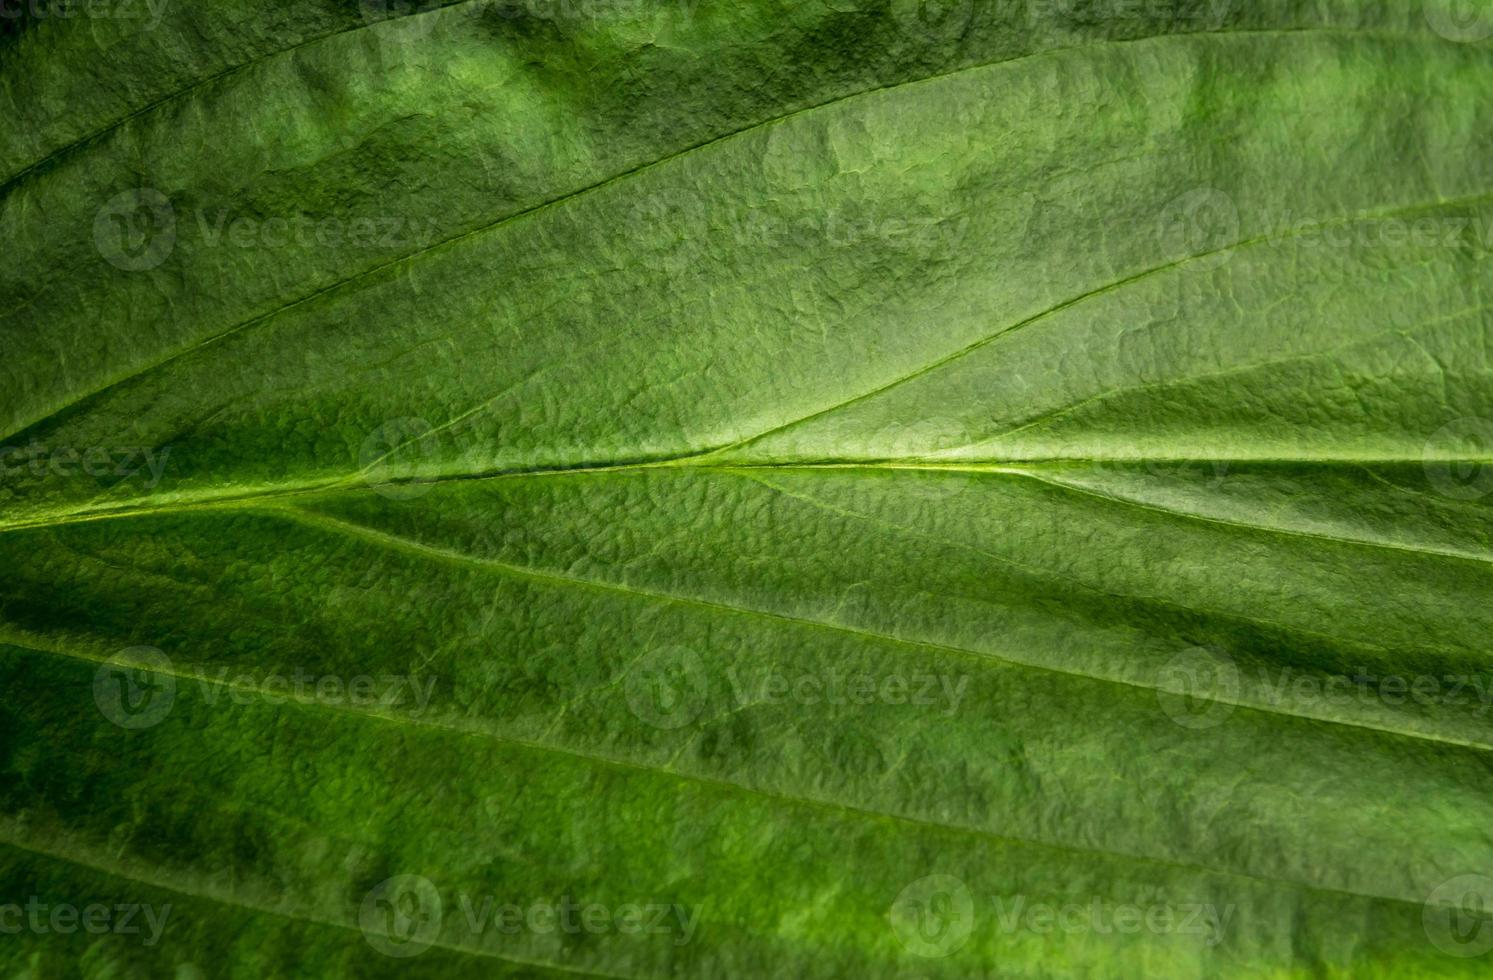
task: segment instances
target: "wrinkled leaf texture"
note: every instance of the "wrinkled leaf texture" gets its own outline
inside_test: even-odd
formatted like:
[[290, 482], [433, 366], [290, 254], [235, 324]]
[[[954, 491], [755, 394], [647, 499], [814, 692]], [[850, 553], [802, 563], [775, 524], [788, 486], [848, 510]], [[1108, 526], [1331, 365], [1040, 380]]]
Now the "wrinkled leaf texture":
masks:
[[[1486, 223], [1493, 222], [1493, 50], [1416, 0], [890, 3], [886, 0], [368, 3], [207, 0], [105, 18], [33, 3], [0, 34], [0, 430], [9, 453], [0, 492], [0, 902], [171, 904], [162, 936], [26, 928], [0, 939], [5, 976], [1129, 977], [1482, 976], [1473, 878], [1493, 869], [1493, 725], [1479, 697], [1393, 698], [1384, 677], [1493, 680], [1493, 515], [1481, 476], [1493, 410]], [[698, 913], [693, 934], [471, 928], [469, 906], [559, 901], [678, 904]], [[1014, 908], [1227, 908], [1220, 933], [1010, 925]], [[432, 693], [361, 701], [269, 684], [293, 676], [413, 678]], [[381, 934], [368, 900], [392, 876], [425, 878], [442, 903], [422, 910]], [[872, 678], [876, 698], [812, 697], [771, 686], [780, 679]], [[895, 692], [931, 678], [958, 693], [927, 705]], [[163, 718], [119, 717], [121, 696], [134, 708], [162, 697]], [[1344, 677], [1370, 697], [1321, 697]]]

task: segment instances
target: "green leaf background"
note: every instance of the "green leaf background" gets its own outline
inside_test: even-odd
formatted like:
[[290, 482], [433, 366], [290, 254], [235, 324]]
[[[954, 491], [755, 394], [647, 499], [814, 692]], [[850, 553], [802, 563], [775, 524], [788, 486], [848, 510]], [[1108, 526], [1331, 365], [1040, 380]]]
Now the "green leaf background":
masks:
[[22, 2], [0, 20], [0, 609], [0, 967], [6, 977], [1398, 977], [1485, 976], [1493, 959], [1493, 601], [1493, 277], [1493, 8], [1445, 0], [455, 0]]

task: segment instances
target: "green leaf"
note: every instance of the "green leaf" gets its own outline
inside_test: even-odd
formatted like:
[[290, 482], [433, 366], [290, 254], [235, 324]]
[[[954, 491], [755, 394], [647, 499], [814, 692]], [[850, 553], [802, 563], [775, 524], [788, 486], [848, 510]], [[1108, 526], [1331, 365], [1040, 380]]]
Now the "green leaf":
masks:
[[1483, 976], [1493, 955], [1493, 665], [1493, 274], [1493, 10], [1438, 0], [1029, 0], [455, 0], [53, 4], [36, 0], [0, 31], [0, 236], [0, 502], [0, 968], [16, 976], [1191, 977]]

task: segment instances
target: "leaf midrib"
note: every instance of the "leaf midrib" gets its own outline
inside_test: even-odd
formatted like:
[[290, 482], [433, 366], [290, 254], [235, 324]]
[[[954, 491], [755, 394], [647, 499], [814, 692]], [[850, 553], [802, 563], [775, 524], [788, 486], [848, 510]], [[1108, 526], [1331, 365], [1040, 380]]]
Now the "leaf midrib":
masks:
[[1066, 457], [938, 462], [925, 459], [874, 459], [856, 460], [710, 461], [722, 450], [708, 450], [694, 454], [622, 463], [585, 463], [562, 467], [499, 470], [488, 472], [401, 475], [392, 479], [366, 480], [363, 473], [304, 484], [261, 485], [246, 492], [209, 492], [172, 498], [158, 504], [90, 508], [85, 506], [0, 523], [0, 534], [98, 521], [170, 515], [202, 511], [233, 511], [289, 499], [374, 491], [390, 486], [415, 485], [433, 487], [456, 483], [617, 475], [673, 470], [725, 473], [757, 470], [772, 471], [965, 474], [1030, 477], [1033, 470], [1082, 466], [1210, 465], [1332, 467], [1363, 469], [1432, 465], [1468, 465], [1493, 467], [1493, 458], [1453, 457], [1263, 457], [1225, 456]]

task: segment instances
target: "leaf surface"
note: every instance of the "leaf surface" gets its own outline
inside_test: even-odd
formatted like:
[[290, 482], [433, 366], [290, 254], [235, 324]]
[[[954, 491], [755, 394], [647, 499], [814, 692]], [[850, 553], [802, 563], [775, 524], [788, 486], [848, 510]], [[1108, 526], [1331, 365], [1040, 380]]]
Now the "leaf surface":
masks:
[[[132, 18], [25, 16], [0, 38], [0, 228], [12, 256], [0, 273], [0, 672], [0, 925], [7, 973], [174, 976], [1473, 976], [1487, 966], [1493, 705], [1493, 421], [1488, 245], [1493, 221], [1493, 50], [1432, 3], [911, 4], [878, 2], [301, 4], [281, 9], [217, 0]], [[162, 929], [68, 929], [28, 918], [30, 901], [170, 911]]]

